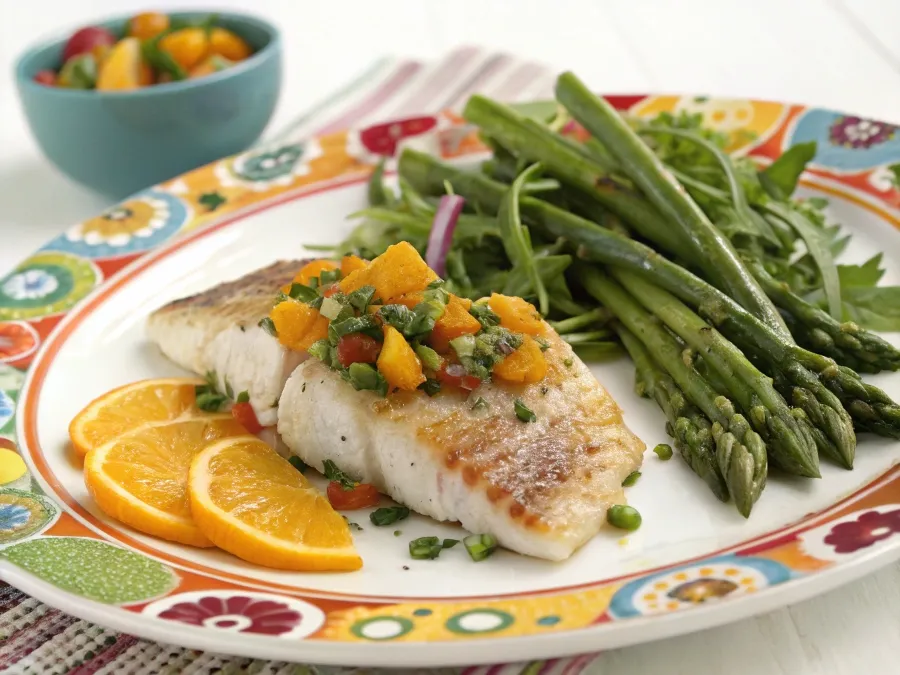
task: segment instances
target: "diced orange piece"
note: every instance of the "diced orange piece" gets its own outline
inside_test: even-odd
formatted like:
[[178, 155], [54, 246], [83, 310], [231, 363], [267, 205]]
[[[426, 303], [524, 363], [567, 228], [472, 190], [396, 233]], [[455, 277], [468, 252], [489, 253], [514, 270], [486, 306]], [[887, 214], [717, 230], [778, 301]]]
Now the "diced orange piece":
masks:
[[330, 322], [328, 318], [320, 314], [304, 336], [296, 343], [296, 349], [303, 351], [308, 350], [311, 345], [320, 340], [328, 337], [328, 329]]
[[428, 285], [438, 277], [427, 265], [413, 246], [407, 242], [400, 242], [389, 247], [384, 253], [373, 260], [366, 268], [355, 271], [340, 282], [340, 288], [345, 293], [350, 293], [365, 285], [372, 285], [375, 289], [375, 297], [383, 299], [396, 297], [412, 292], [425, 290]]
[[358, 256], [352, 255], [343, 256], [340, 266], [342, 277], [346, 277], [355, 271], [365, 269], [369, 263]]
[[252, 50], [245, 40], [234, 33], [224, 28], [217, 27], [212, 29], [209, 39], [209, 47], [210, 53], [224, 57], [232, 61], [241, 61], [247, 58], [252, 54]]
[[213, 54], [208, 57], [192, 68], [188, 73], [188, 79], [194, 79], [203, 77], [228, 68], [235, 64], [231, 61], [221, 56]]
[[400, 332], [390, 325], [385, 325], [384, 330], [384, 340], [381, 352], [377, 360], [377, 367], [379, 371], [386, 379], [391, 390], [396, 389], [412, 391], [425, 381], [421, 363], [414, 351]]
[[501, 326], [515, 332], [533, 335], [540, 335], [546, 331], [546, 325], [535, 307], [522, 298], [502, 295], [494, 293], [489, 298], [489, 308], [499, 316]]
[[[466, 300], [455, 295], [451, 295], [443, 315], [437, 320], [430, 336], [430, 344], [437, 352], [446, 353], [450, 348], [450, 340], [454, 339], [463, 335], [479, 333], [481, 326], [480, 322], [469, 313]], [[467, 304], [471, 306], [471, 300]]]
[[160, 50], [169, 54], [184, 70], [189, 71], [204, 59], [209, 49], [209, 41], [207, 37], [207, 32], [204, 28], [196, 27], [186, 27], [172, 32], [162, 37], [158, 44]]
[[311, 330], [321, 315], [317, 310], [305, 304], [292, 300], [286, 300], [277, 304], [271, 311], [270, 316], [277, 331], [279, 342], [287, 348], [297, 351], [303, 351], [306, 347], [300, 346], [305, 343], [304, 338]]
[[308, 285], [311, 279], [318, 277], [325, 271], [331, 271], [339, 268], [339, 265], [333, 261], [324, 259], [315, 260], [304, 265], [294, 279], [294, 283], [299, 283], [304, 285]]
[[515, 351], [494, 367], [492, 372], [494, 377], [508, 382], [529, 384], [538, 382], [543, 379], [547, 371], [547, 363], [539, 344], [532, 338], [526, 335], [523, 344]]
[[96, 85], [96, 89], [105, 91], [134, 89], [152, 82], [152, 72], [146, 64], [142, 62], [140, 41], [132, 36], [121, 40], [111, 49], [100, 67]]
[[384, 304], [388, 305], [393, 304], [400, 304], [405, 306], [410, 309], [412, 309], [424, 300], [422, 292], [412, 292], [387, 299]]

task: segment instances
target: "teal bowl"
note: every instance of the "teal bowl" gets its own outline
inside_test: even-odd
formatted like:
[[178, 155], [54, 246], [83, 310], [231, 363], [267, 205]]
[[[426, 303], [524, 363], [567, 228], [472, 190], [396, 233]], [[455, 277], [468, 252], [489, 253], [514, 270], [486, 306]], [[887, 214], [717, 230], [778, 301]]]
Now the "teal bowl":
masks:
[[[262, 19], [236, 13], [217, 13], [217, 24], [235, 32], [250, 44], [255, 54], [230, 68], [205, 77], [119, 92], [69, 89], [45, 86], [32, 81], [35, 75], [44, 68], [58, 70], [67, 36], [32, 48], [19, 58], [14, 69], [25, 118], [43, 153], [62, 172], [79, 183], [109, 197], [119, 199], [200, 166], [248, 148], [261, 136], [276, 106], [281, 84], [282, 48], [279, 30]], [[100, 25], [122, 36], [128, 16], [84, 25]], [[207, 16], [208, 12], [171, 13], [173, 17], [191, 20]]]

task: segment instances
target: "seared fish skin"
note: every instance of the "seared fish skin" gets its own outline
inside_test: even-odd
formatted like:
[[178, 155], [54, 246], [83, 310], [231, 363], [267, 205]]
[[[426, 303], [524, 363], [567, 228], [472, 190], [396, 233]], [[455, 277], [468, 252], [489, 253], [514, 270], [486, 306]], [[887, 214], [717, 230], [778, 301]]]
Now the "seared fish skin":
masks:
[[[624, 503], [622, 480], [640, 466], [645, 444], [624, 425], [618, 405], [558, 335], [549, 336], [548, 371], [544, 381], [531, 385], [484, 384], [469, 395], [445, 391], [432, 398], [421, 392], [395, 393], [384, 399], [369, 391], [358, 391], [317, 360], [309, 360], [296, 369], [283, 390], [278, 413], [278, 430], [287, 446], [308, 464], [321, 471], [327, 458], [358, 481], [373, 483], [380, 491], [417, 512], [440, 520], [456, 520], [473, 533], [492, 533], [506, 549], [549, 560], [564, 560], [600, 530], [609, 505]], [[520, 422], [513, 410], [517, 397], [538, 416], [534, 423]], [[471, 408], [478, 397], [484, 398], [488, 407]]]
[[305, 261], [280, 261], [235, 280], [221, 284], [198, 294], [175, 301], [153, 312], [148, 321], [148, 334], [166, 356], [180, 366], [201, 375], [215, 371], [220, 391], [226, 391], [226, 381], [235, 394], [246, 390], [260, 424], [270, 426], [276, 423], [278, 400], [287, 377], [306, 356], [286, 349], [273, 337], [257, 325], [260, 319], [269, 315], [279, 288], [291, 282]]

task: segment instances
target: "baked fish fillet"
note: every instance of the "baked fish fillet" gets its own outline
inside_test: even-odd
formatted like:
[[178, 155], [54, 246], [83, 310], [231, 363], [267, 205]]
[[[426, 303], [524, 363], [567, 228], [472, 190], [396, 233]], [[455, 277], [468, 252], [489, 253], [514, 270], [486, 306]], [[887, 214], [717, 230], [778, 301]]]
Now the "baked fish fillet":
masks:
[[278, 401], [287, 378], [306, 355], [285, 349], [277, 340], [256, 324], [270, 312], [279, 288], [291, 281], [305, 261], [280, 261], [236, 280], [221, 284], [199, 294], [175, 301], [155, 311], [148, 320], [148, 334], [166, 356], [180, 366], [201, 375], [212, 371], [216, 374], [220, 391], [226, 391], [226, 381], [235, 394], [247, 390], [258, 420], [264, 427], [276, 424]]
[[[369, 391], [358, 391], [318, 360], [308, 360], [294, 371], [281, 394], [277, 428], [288, 448], [320, 472], [327, 458], [356, 480], [372, 483], [381, 491], [417, 512], [439, 520], [458, 521], [472, 533], [492, 533], [504, 547], [530, 556], [563, 561], [600, 530], [609, 505], [624, 503], [622, 480], [640, 466], [645, 444], [624, 425], [618, 405], [564, 341], [553, 333], [545, 355], [549, 367], [544, 381], [530, 385], [483, 384], [467, 398], [461, 394], [443, 393], [431, 398], [422, 392], [396, 393], [384, 399]], [[518, 397], [538, 416], [534, 423], [524, 423], [516, 417], [513, 403]], [[472, 410], [479, 396], [489, 405]]]

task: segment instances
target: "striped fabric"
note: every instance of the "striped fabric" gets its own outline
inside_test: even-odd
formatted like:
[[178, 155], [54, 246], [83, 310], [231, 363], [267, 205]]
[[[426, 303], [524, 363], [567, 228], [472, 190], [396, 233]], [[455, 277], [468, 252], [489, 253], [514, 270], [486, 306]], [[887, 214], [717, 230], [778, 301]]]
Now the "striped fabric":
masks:
[[[236, 675], [240, 673], [259, 675], [325, 675], [376, 674], [372, 669], [356, 669], [269, 662], [211, 654], [151, 642], [109, 630], [62, 613], [0, 582], [0, 672], [27, 675], [181, 675]], [[360, 127], [397, 118], [461, 108], [470, 94], [478, 92], [509, 102], [552, 98], [553, 74], [543, 66], [472, 47], [461, 47], [437, 62], [427, 63], [409, 60], [382, 59], [322, 103], [298, 117], [289, 126], [264, 141], [292, 141], [353, 127]], [[470, 675], [580, 675], [596, 658], [592, 656], [508, 665], [406, 672]]]

